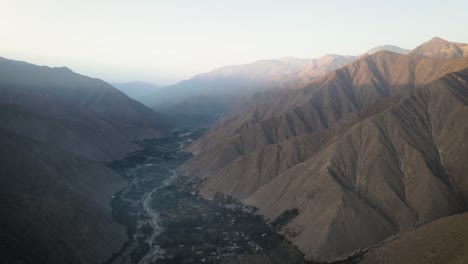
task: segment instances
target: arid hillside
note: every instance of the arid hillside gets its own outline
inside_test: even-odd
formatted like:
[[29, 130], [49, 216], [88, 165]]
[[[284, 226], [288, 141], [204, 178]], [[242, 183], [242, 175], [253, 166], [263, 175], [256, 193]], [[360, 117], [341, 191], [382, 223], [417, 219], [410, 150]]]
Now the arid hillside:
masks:
[[225, 119], [189, 148], [196, 155], [181, 169], [185, 174], [202, 178], [199, 191], [206, 197], [211, 197], [218, 191], [239, 199], [245, 203], [259, 208], [259, 212], [271, 221], [287, 216], [292, 210], [297, 210], [299, 215], [290, 217], [281, 230], [310, 259], [317, 261], [335, 261], [352, 256], [387, 238], [419, 227], [437, 219], [466, 211], [468, 195], [465, 160], [468, 154], [465, 142], [468, 130], [464, 121], [468, 116], [467, 100], [468, 90], [468, 58], [461, 57], [450, 59], [398, 54], [385, 51], [364, 57], [340, 69], [313, 81], [300, 91], [271, 92], [256, 96], [240, 114]]

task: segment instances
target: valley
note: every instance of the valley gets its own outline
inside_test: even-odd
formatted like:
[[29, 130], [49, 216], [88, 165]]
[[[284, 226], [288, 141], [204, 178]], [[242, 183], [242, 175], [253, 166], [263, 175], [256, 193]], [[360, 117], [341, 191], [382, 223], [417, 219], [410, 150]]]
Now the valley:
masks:
[[255, 208], [244, 206], [231, 197], [219, 194], [212, 200], [206, 200], [198, 195], [195, 188], [199, 184], [192, 179], [178, 176], [177, 169], [183, 162], [190, 158], [191, 154], [183, 152], [183, 148], [201, 135], [205, 130], [199, 129], [173, 131], [170, 138], [145, 140], [138, 143], [144, 150], [133, 153], [126, 158], [112, 163], [109, 166], [129, 181], [129, 185], [116, 194], [111, 204], [114, 219], [127, 227], [129, 240], [118, 254], [106, 263], [127, 263], [132, 264], [165, 263], [235, 263], [236, 260], [245, 256], [275, 260], [271, 263], [306, 263], [301, 253], [281, 236], [275, 232], [274, 228], [266, 224], [263, 218], [255, 213]]
[[16, 0], [2, 6], [0, 58], [0, 264], [418, 264], [468, 264], [468, 36], [464, 27], [468, 2], [447, 0], [442, 3], [387, 1], [53, 1]]

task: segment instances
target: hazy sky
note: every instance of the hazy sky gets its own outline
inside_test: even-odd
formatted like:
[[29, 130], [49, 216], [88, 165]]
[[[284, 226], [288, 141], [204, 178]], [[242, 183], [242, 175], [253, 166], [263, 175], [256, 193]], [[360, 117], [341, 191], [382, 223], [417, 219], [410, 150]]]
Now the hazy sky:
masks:
[[303, 58], [316, 57], [329, 53], [356, 55], [364, 52], [375, 45], [394, 44], [404, 48], [412, 48], [435, 36], [458, 42], [468, 42], [468, 0], [425, 1], [335, 0], [320, 1], [316, 0], [297, 0], [271, 1], [255, 0], [125, 0], [0, 0], [0, 56], [48, 66], [67, 66], [80, 73], [113, 82], [139, 80], [163, 84], [174, 82], [223, 65], [247, 63], [259, 59], [293, 56]]

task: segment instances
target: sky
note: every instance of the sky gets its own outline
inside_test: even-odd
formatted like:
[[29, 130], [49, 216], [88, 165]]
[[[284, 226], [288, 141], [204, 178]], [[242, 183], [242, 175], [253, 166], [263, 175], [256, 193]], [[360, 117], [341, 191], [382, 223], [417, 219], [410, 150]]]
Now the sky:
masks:
[[467, 17], [468, 1], [457, 0], [433, 1], [329, 0], [325, 1], [311, 0], [165, 0], [0, 0], [0, 56], [11, 59], [27, 61], [35, 64], [51, 66], [66, 66], [79, 73], [112, 82], [143, 81], [165, 85], [189, 78], [196, 74], [226, 65], [249, 63], [256, 60], [286, 57], [313, 58], [328, 54], [359, 55], [378, 45], [391, 44], [406, 48], [413, 48], [433, 37], [438, 36], [451, 41], [468, 43]]

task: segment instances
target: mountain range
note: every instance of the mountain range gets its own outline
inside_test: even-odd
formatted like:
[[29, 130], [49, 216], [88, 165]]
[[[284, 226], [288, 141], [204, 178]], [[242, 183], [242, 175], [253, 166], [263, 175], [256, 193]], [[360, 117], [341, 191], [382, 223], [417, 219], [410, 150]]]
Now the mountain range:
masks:
[[65, 67], [53, 68], [0, 58], [0, 254], [2, 263], [104, 263], [121, 250], [129, 238], [126, 228], [113, 220], [110, 200], [128, 183], [106, 165], [141, 149], [135, 140], [168, 137], [176, 127], [212, 127], [184, 150], [194, 155], [177, 170], [196, 182], [196, 193], [207, 199], [212, 199], [221, 193], [253, 208], [270, 224], [282, 222], [276, 229], [314, 263], [463, 263], [467, 257], [468, 227], [467, 126], [468, 110], [468, 45], [444, 40], [436, 37], [410, 50], [390, 45], [378, 46], [359, 56], [328, 55], [315, 59], [281, 58], [219, 68], [167, 87], [138, 82], [111, 85], [101, 80], [81, 75]]
[[170, 86], [164, 87], [140, 99], [141, 102], [155, 110], [169, 115], [173, 114], [171, 106], [188, 101], [193, 102], [192, 97], [201, 98], [208, 104], [223, 104], [219, 107], [206, 112], [206, 104], [183, 111], [183, 108], [178, 108], [178, 114], [202, 114], [211, 118], [216, 118], [235, 109], [233, 106], [241, 105], [244, 99], [257, 92], [273, 89], [298, 89], [313, 79], [345, 65], [356, 58], [352, 56], [327, 55], [316, 59], [302, 59], [290, 57], [280, 59], [262, 60], [242, 65], [225, 66], [206, 73], [199, 74], [188, 80], [185, 80]]
[[[424, 43], [405, 55], [388, 51], [382, 51], [363, 56], [341, 68], [314, 79], [302, 89], [270, 91], [252, 96], [242, 109], [223, 118], [203, 136], [186, 149], [196, 155], [184, 165], [180, 172], [200, 179], [198, 190], [204, 197], [211, 198], [218, 192], [237, 198], [243, 203], [257, 207], [260, 214], [271, 221], [284, 217], [293, 210], [299, 212], [282, 227], [281, 232], [304, 253], [307, 259], [319, 262], [332, 262], [358, 257], [371, 263], [381, 249], [371, 249], [380, 242], [383, 248], [410, 247], [416, 236], [430, 236], [425, 225], [439, 219], [467, 211], [468, 194], [465, 161], [468, 155], [466, 119], [468, 115], [468, 59], [464, 50], [467, 45], [434, 38]], [[411, 254], [406, 251], [393, 252], [389, 261], [396, 264], [398, 259], [416, 260], [429, 253], [415, 245]], [[445, 246], [450, 250], [456, 250], [456, 243]], [[403, 240], [396, 240], [389, 242], [384, 241], [401, 236]], [[433, 258], [442, 257], [435, 252]]]
[[[126, 84], [113, 84], [131, 97], [158, 111], [169, 115], [173, 114], [171, 106], [182, 103], [187, 100], [192, 102], [192, 106], [189, 111], [185, 111], [184, 114], [200, 114], [212, 119], [216, 119], [223, 114], [236, 109], [232, 106], [242, 105], [244, 99], [255, 93], [273, 89], [299, 89], [304, 87], [314, 79], [344, 66], [360, 57], [356, 56], [336, 55], [330, 54], [318, 58], [306, 59], [287, 57], [276, 59], [259, 60], [248, 64], [225, 66], [195, 76], [190, 79], [168, 86], [157, 89], [144, 83], [134, 82]], [[366, 53], [371, 55], [379, 51], [389, 51], [401, 54], [407, 54], [412, 51], [392, 45], [383, 45], [371, 49]], [[209, 99], [211, 104], [218, 104], [223, 101], [223, 107], [215, 108], [208, 112], [205, 105], [199, 105], [199, 109], [194, 107], [191, 97], [203, 98], [207, 104]], [[179, 116], [182, 111], [178, 108]], [[416, 48], [414, 52], [420, 52]]]

